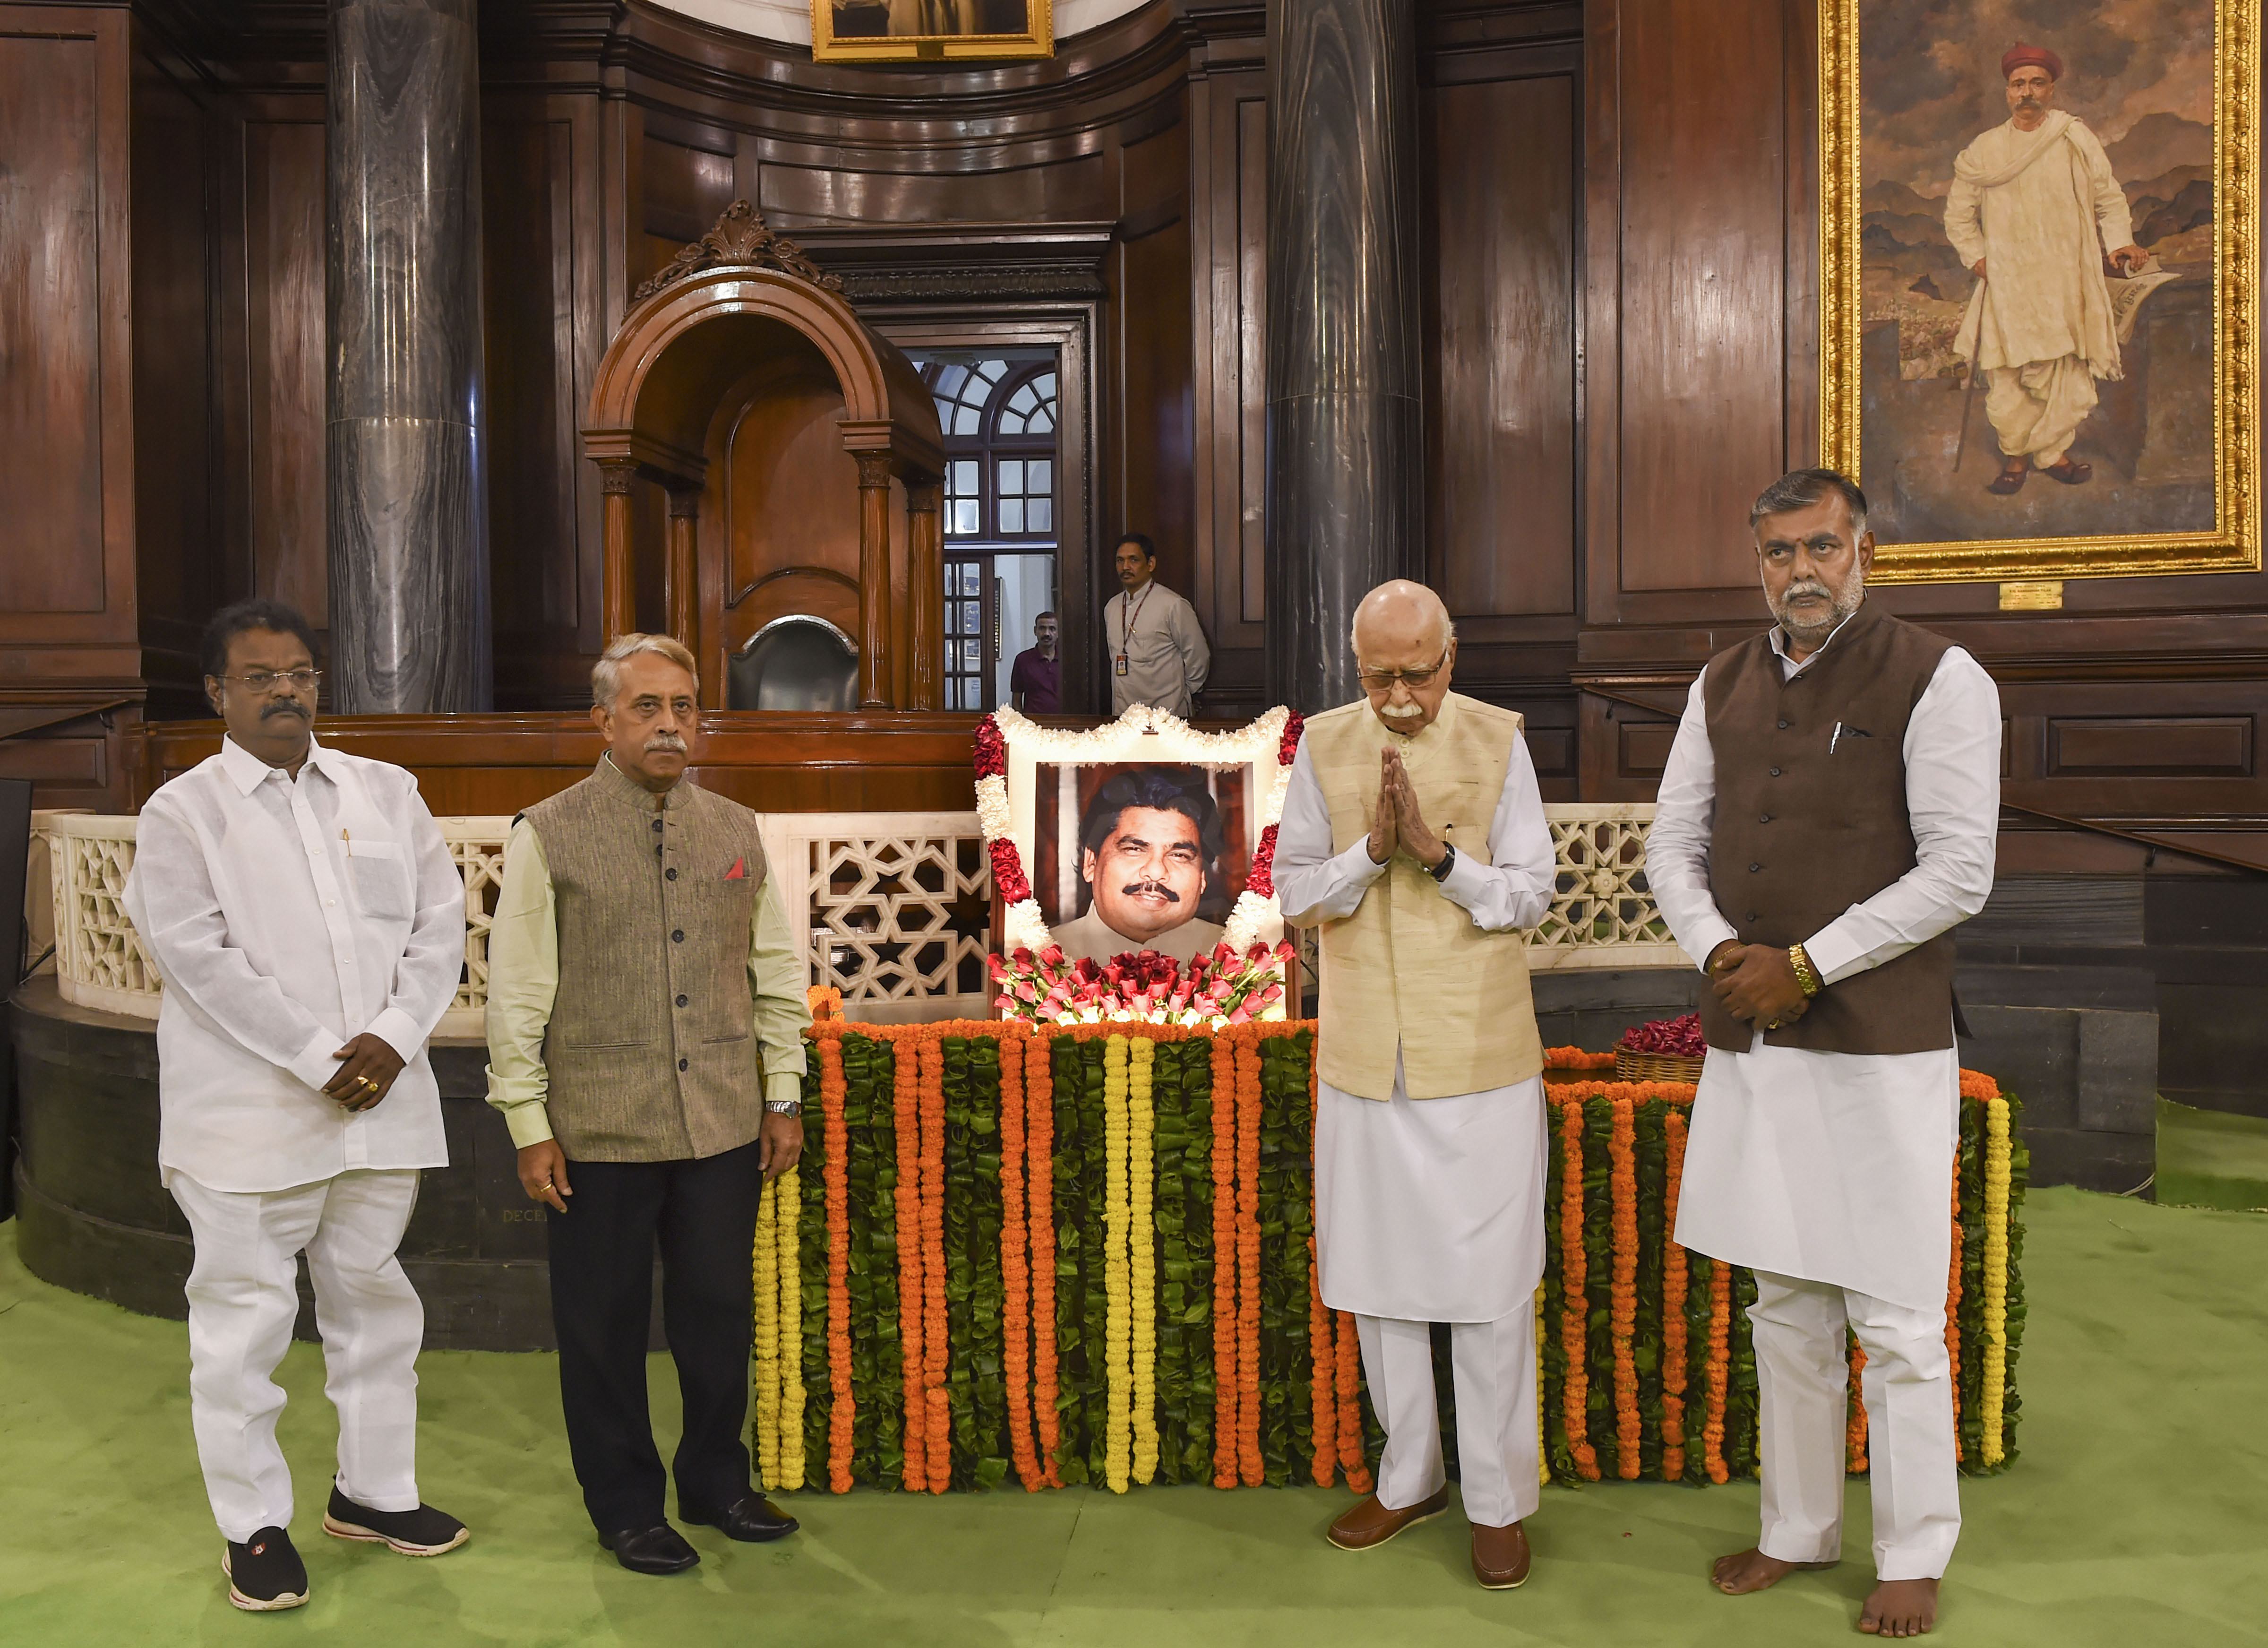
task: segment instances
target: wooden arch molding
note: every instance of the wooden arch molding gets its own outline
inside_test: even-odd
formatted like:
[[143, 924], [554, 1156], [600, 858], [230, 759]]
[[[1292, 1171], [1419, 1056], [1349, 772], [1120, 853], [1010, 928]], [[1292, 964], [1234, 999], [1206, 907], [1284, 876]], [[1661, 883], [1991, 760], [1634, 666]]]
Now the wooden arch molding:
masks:
[[[670, 498], [663, 584], [669, 631], [696, 648], [698, 516], [707, 469], [706, 432], [728, 390], [768, 358], [787, 350], [816, 350], [843, 395], [841, 442], [858, 470], [860, 708], [939, 708], [941, 701], [942, 590], [940, 494], [943, 472], [942, 436], [932, 400], [904, 353], [866, 327], [829, 277], [741, 200], [727, 210], [714, 228], [638, 289], [600, 366], [582, 437], [584, 455], [600, 468], [604, 497], [602, 626], [608, 638], [637, 628], [637, 517], [631, 490], [640, 477], [666, 487]], [[908, 613], [892, 613], [890, 487], [896, 478], [908, 498]], [[898, 705], [893, 687], [899, 657], [909, 660], [909, 704]]]

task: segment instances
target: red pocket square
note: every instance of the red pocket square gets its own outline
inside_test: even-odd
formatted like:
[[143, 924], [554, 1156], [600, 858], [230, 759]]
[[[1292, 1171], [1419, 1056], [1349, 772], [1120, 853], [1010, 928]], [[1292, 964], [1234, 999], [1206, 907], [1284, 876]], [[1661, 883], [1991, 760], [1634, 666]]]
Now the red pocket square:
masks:
[[724, 879], [746, 879], [745, 858], [737, 858], [733, 865], [725, 873]]

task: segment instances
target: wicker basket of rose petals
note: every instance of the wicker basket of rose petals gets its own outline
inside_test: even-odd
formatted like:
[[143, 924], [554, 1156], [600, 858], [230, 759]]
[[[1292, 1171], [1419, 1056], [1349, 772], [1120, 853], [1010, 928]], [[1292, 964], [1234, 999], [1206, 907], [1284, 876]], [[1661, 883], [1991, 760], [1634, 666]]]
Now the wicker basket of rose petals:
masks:
[[1705, 1047], [1698, 1014], [1688, 1014], [1677, 1018], [1650, 1022], [1627, 1030], [1615, 1048], [1616, 1079], [1630, 1082], [1656, 1081], [1697, 1083], [1702, 1073]]

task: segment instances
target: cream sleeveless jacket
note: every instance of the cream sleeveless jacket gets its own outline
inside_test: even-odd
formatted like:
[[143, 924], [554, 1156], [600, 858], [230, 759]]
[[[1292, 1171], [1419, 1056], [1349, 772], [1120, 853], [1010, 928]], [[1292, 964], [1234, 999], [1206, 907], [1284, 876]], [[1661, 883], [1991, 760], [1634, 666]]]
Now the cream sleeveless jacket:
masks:
[[[1409, 855], [1397, 854], [1352, 916], [1322, 925], [1319, 1078], [1348, 1094], [1383, 1101], [1391, 1098], [1398, 1049], [1408, 1097], [1423, 1099], [1490, 1090], [1534, 1077], [1543, 1065], [1521, 932], [1483, 932]], [[1398, 744], [1427, 824], [1461, 854], [1491, 861], [1488, 834], [1522, 722], [1519, 714], [1451, 692], [1432, 724], [1407, 740], [1387, 731], [1363, 701], [1309, 719], [1304, 743], [1329, 810], [1335, 854], [1368, 835], [1378, 789], [1381, 747]]]

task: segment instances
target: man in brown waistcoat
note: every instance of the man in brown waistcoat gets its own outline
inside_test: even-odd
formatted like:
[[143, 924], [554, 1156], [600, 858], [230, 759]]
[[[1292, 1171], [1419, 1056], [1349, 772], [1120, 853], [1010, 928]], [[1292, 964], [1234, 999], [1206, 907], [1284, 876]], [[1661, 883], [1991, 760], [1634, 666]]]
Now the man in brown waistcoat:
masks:
[[798, 1525], [750, 1488], [745, 1422], [753, 1306], [751, 1254], [762, 1186], [799, 1158], [806, 1008], [804, 967], [767, 873], [755, 814], [682, 780], [700, 730], [694, 658], [673, 639], [630, 633], [610, 645], [593, 672], [594, 720], [608, 746], [591, 777], [520, 815], [511, 833], [490, 946], [490, 1100], [508, 1119], [526, 1194], [545, 1206], [564, 1420], [576, 1473], [601, 1543], [634, 1572], [670, 1574], [693, 1567], [699, 1554], [664, 1518], [664, 1474], [651, 1430], [644, 1378], [653, 1256], [659, 1242], [665, 1334], [681, 1380], [684, 1424], [674, 1463], [680, 1518], [752, 1542], [781, 1538]]
[[1700, 1009], [1709, 1049], [1694, 1107], [1675, 1238], [1684, 1247], [1754, 1269], [1758, 1297], [1749, 1311], [1759, 1378], [1762, 1533], [1756, 1547], [1718, 1561], [1712, 1578], [1721, 1592], [1742, 1595], [1839, 1559], [1844, 1494], [1847, 1322], [1865, 1351], [1876, 1579], [1858, 1625], [1870, 1635], [1917, 1637], [1934, 1624], [1938, 1585], [1960, 1530], [1952, 1388], [1945, 1327], [1951, 1177], [1959, 1123], [1952, 928], [1983, 907], [1992, 888], [1998, 821], [2000, 713], [1993, 682], [1968, 654], [1867, 602], [1864, 580], [1874, 554], [1863, 492], [1838, 473], [1815, 469], [1786, 475], [1757, 499], [1750, 517], [1772, 629], [1712, 659], [1693, 688], [1664, 773], [1646, 860], [1652, 888], [1680, 944], [1710, 975]]

